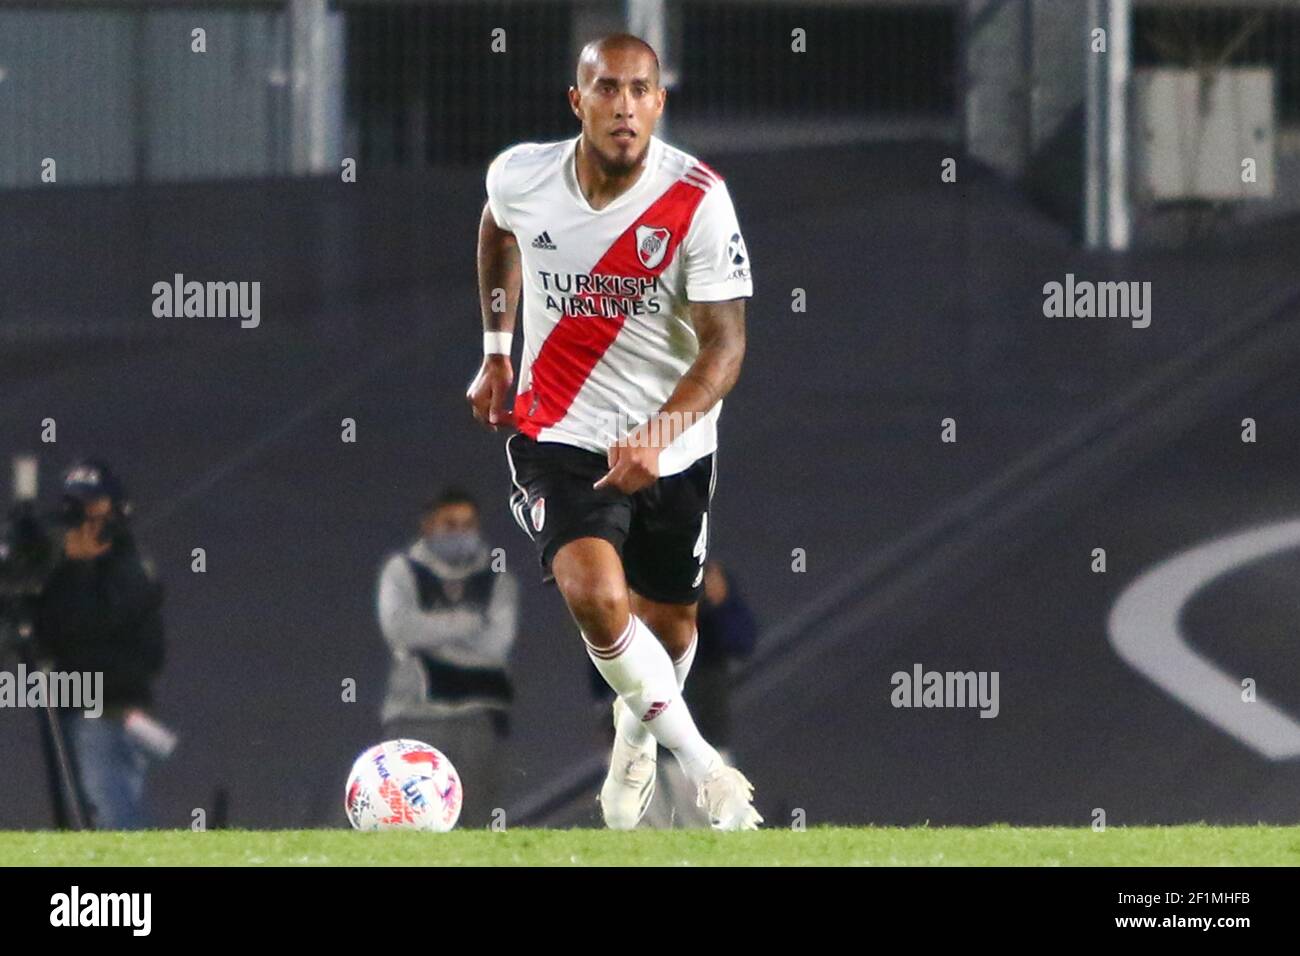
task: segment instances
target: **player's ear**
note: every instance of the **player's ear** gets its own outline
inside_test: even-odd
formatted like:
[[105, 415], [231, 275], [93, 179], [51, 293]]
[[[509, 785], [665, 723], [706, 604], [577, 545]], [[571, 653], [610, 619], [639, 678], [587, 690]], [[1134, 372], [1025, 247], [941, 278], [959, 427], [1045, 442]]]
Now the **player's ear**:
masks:
[[577, 118], [582, 119], [582, 115], [580, 109], [581, 93], [576, 87], [570, 86], [567, 94], [571, 110]]

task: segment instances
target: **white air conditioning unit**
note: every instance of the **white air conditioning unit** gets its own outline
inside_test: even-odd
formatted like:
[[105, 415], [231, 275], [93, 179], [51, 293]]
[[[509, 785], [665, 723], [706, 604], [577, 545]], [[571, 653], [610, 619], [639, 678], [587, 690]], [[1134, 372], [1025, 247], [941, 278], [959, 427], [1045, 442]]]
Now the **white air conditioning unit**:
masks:
[[1207, 70], [1156, 68], [1133, 72], [1136, 184], [1150, 198], [1158, 201], [1195, 199], [1212, 200], [1266, 199], [1273, 197], [1275, 184], [1275, 119], [1273, 70], [1265, 68], [1215, 68]]

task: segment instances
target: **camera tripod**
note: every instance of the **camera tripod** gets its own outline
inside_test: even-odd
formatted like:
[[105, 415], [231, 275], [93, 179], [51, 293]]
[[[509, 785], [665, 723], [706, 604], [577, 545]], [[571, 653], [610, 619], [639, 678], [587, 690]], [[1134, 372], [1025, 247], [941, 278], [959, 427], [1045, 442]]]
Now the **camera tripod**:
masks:
[[[49, 792], [56, 829], [87, 830], [89, 817], [85, 800], [76, 771], [73, 752], [70, 747], [57, 709], [48, 694], [38, 712], [39, 730]], [[16, 639], [16, 656], [29, 674], [46, 668], [45, 663], [37, 659], [32, 647], [30, 622], [22, 621], [0, 621], [0, 630], [9, 630]]]

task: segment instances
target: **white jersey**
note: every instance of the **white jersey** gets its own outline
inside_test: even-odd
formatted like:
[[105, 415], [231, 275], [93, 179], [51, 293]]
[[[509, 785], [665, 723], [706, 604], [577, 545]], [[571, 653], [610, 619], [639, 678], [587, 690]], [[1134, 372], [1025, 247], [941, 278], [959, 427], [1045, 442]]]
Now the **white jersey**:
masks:
[[[688, 304], [752, 296], [750, 264], [730, 195], [720, 175], [693, 157], [652, 136], [643, 170], [633, 185], [602, 209], [592, 209], [579, 187], [575, 167], [577, 138], [550, 143], [522, 143], [504, 151], [488, 166], [487, 181], [489, 211], [499, 227], [516, 235], [522, 263], [523, 347], [514, 411], [520, 431], [536, 440], [559, 442], [601, 453], [661, 408], [696, 357], [699, 347]], [[660, 476], [675, 474], [716, 449], [720, 401], [660, 453]]]

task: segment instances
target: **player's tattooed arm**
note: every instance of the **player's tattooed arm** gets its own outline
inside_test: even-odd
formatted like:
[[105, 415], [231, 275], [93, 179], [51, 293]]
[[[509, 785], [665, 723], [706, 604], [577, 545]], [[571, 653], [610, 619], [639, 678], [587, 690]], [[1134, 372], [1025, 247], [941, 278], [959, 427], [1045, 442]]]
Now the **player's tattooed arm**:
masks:
[[[484, 331], [513, 332], [522, 283], [521, 263], [515, 234], [498, 227], [491, 214], [489, 206], [485, 203], [480, 223], [477, 256], [481, 316]], [[508, 355], [485, 355], [477, 374], [467, 390], [466, 396], [476, 420], [494, 430], [505, 424], [512, 424], [512, 414], [507, 408], [514, 373]]]
[[738, 379], [745, 354], [745, 298], [725, 301], [690, 303], [691, 316], [699, 343], [698, 355], [660, 411], [661, 418], [660, 445], [665, 447], [683, 431], [708, 412], [729, 393]]
[[710, 410], [731, 390], [738, 378], [745, 351], [744, 298], [721, 302], [691, 303], [691, 313], [699, 344], [698, 355], [654, 419], [640, 426], [607, 450], [609, 471], [592, 486], [597, 489], [613, 486], [626, 494], [632, 494], [652, 484], [659, 475], [658, 461], [661, 450]]
[[522, 283], [521, 263], [517, 241], [514, 234], [498, 227], [488, 206], [485, 202], [480, 223], [477, 258], [480, 301], [484, 330], [513, 332]]

